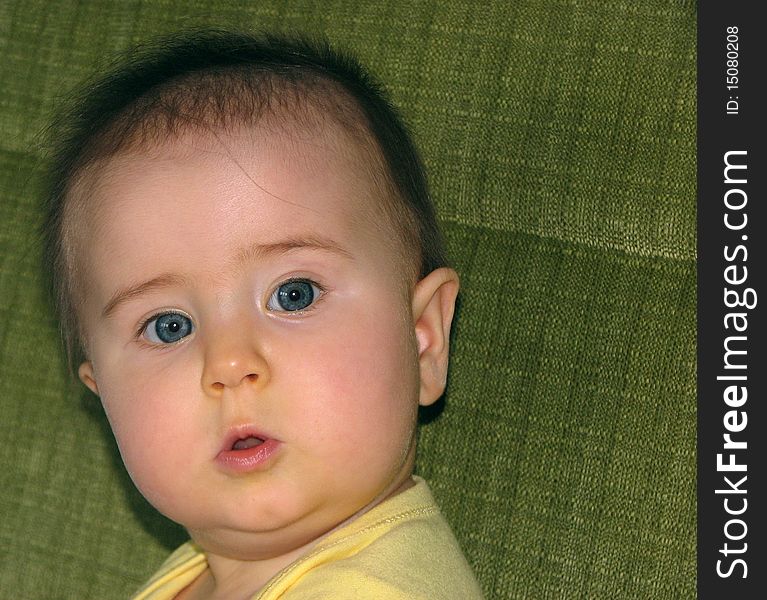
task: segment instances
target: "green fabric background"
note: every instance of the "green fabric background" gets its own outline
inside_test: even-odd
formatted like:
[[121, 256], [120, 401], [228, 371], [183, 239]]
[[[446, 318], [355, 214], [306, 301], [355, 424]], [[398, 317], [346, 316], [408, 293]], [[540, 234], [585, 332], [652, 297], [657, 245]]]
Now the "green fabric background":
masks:
[[0, 598], [125, 598], [185, 535], [153, 512], [129, 484], [97, 400], [68, 382], [54, 324], [42, 298], [35, 233], [41, 153], [39, 135], [58, 99], [112, 52], [157, 34], [199, 24], [326, 32], [331, 40], [356, 52], [386, 84], [411, 124], [429, 169], [436, 205], [463, 285], [444, 411], [420, 430], [419, 472], [429, 480], [489, 598], [693, 598], [695, 593], [695, 5], [691, 0], [599, 1], [574, 0], [470, 2], [466, 0], [301, 1], [161, 0], [90, 1], [0, 0], [0, 594]]

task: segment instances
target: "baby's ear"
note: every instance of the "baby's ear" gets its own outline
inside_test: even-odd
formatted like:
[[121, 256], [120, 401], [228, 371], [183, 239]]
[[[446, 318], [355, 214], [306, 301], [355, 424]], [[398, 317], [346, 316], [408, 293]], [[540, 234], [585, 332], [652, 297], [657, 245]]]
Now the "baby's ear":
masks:
[[95, 377], [93, 366], [90, 361], [85, 361], [78, 367], [78, 375], [80, 379], [94, 394], [99, 395], [98, 388]]
[[456, 272], [449, 268], [440, 268], [433, 271], [418, 282], [414, 290], [412, 307], [417, 341], [421, 382], [419, 404], [426, 406], [435, 402], [444, 392], [447, 377], [450, 330], [459, 286], [459, 279]]

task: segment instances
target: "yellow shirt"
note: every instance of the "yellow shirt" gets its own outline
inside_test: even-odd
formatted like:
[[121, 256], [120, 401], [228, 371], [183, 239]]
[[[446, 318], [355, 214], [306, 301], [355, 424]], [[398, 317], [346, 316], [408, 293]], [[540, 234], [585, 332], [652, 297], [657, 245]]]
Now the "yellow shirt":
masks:
[[[296, 560], [274, 576], [251, 600], [325, 600], [329, 599], [380, 600], [467, 600], [482, 599], [482, 594], [449, 526], [441, 514], [424, 480], [414, 476], [417, 485], [380, 504], [342, 528], [324, 538], [304, 556]], [[170, 600], [206, 570], [207, 564], [204, 553], [190, 541], [174, 552], [146, 585], [134, 596], [134, 600]]]

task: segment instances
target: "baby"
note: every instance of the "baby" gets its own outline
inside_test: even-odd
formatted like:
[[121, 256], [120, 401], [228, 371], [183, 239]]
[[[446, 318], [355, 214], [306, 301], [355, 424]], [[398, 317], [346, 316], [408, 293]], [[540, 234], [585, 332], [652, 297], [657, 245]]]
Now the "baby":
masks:
[[136, 51], [109, 75], [94, 83], [71, 111], [53, 125], [61, 140], [53, 156], [46, 228], [46, 255], [67, 350], [82, 382], [100, 397], [130, 477], [152, 506], [187, 529], [192, 540], [178, 548], [135, 598], [240, 598], [469, 599], [482, 597], [473, 575], [423, 480], [413, 476], [418, 405], [432, 405], [444, 392], [448, 360], [448, 339], [459, 282], [455, 272], [447, 267], [419, 156], [395, 111], [360, 65], [322, 44], [277, 37], [200, 31], [166, 39], [161, 45]]

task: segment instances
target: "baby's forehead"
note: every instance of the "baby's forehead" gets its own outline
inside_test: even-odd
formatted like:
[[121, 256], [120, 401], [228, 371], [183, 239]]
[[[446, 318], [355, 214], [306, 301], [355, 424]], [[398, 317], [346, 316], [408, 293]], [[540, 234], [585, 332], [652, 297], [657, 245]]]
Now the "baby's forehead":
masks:
[[[85, 229], [103, 225], [105, 215], [119, 216], [109, 208], [120, 202], [123, 216], [132, 213], [131, 203], [113, 199], [145, 182], [149, 172], [156, 175], [158, 171], [148, 168], [158, 164], [163, 166], [163, 176], [172, 178], [184, 161], [199, 163], [206, 158], [206, 169], [212, 164], [223, 172], [233, 165], [257, 187], [262, 187], [280, 197], [283, 189], [272, 180], [265, 181], [253, 166], [267, 161], [274, 168], [276, 156], [282, 180], [290, 180], [311, 175], [317, 183], [329, 179], [349, 184], [356, 193], [343, 195], [345, 220], [364, 230], [386, 230], [386, 237], [402, 243], [399, 222], [392, 215], [398, 202], [386, 161], [359, 107], [343, 105], [343, 96], [338, 96], [330, 106], [326, 102], [290, 101], [263, 110], [250, 122], [234, 121], [228, 124], [201, 122], [178, 123], [161, 137], [150, 135], [136, 135], [111, 156], [102, 157], [88, 165], [78, 183], [80, 200], [73, 201], [80, 206], [79, 217], [71, 220], [82, 224], [80, 240]], [[311, 181], [304, 195], [294, 200], [297, 211], [305, 204], [311, 206]], [[88, 249], [79, 244], [81, 253]]]
[[[355, 166], [360, 162], [357, 155], [337, 150], [336, 145], [347, 141], [307, 135], [307, 130], [293, 131], [287, 137], [284, 127], [274, 128], [262, 127], [226, 134], [207, 135], [189, 134], [161, 146], [115, 156], [95, 185], [94, 210], [88, 215], [90, 235], [83, 229], [76, 243], [86, 264], [111, 264], [128, 280], [140, 279], [137, 274], [147, 269], [153, 272], [193, 272], [200, 265], [208, 265], [204, 272], [233, 275], [235, 258], [252, 247], [326, 246], [340, 249], [339, 253], [364, 261], [400, 262], [399, 236], [370, 209], [382, 203], [377, 186]], [[106, 279], [103, 275], [93, 280], [93, 286]]]
[[293, 194], [287, 200], [297, 211], [303, 207], [311, 210], [313, 186], [335, 182], [344, 201], [343, 212], [362, 225], [380, 221], [380, 217], [385, 214], [390, 191], [381, 161], [373, 148], [357, 135], [329, 119], [309, 121], [274, 116], [262, 119], [254, 126], [242, 126], [229, 131], [188, 129], [160, 143], [132, 147], [113, 156], [94, 162], [77, 184], [76, 203], [87, 209], [80, 214], [96, 226], [103, 215], [109, 214], [113, 219], [115, 204], [124, 215], [136, 210], [128, 199], [139, 189], [167, 189], [154, 184], [159, 177], [170, 186], [195, 176], [204, 171], [209, 177], [221, 179], [222, 191], [233, 178], [246, 178], [255, 190], [263, 190], [279, 199], [288, 194]]

